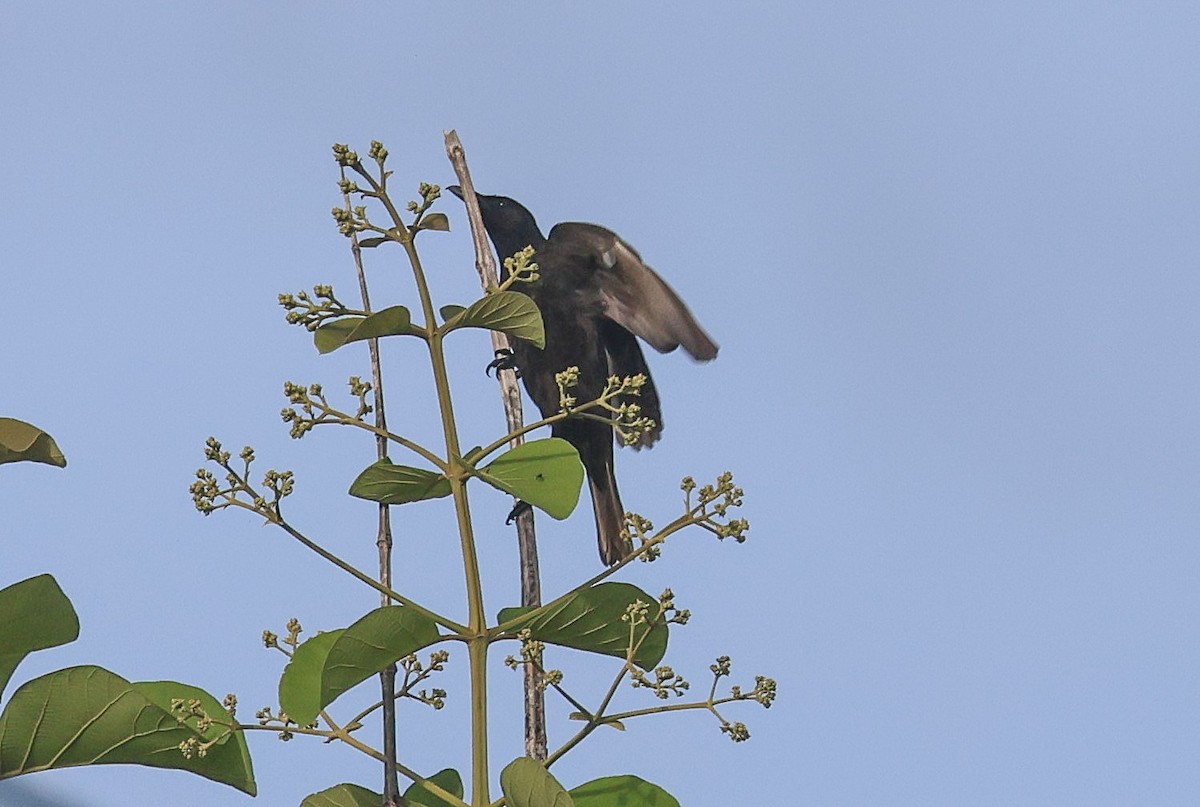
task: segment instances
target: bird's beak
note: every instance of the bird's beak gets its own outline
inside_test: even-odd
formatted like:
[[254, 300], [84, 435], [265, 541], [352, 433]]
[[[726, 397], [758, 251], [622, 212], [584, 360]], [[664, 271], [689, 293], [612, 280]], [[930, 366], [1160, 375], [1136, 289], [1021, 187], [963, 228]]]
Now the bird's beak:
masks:
[[446, 186], [446, 190], [452, 193], [461, 199], [464, 199], [462, 188], [458, 185]]

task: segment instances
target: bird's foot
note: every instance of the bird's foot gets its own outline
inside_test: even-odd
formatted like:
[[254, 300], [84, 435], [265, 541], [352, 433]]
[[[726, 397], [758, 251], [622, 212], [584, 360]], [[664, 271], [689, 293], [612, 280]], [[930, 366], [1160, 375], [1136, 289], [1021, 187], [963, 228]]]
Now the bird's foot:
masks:
[[494, 351], [496, 358], [486, 366], [485, 372], [490, 376], [493, 369], [498, 373], [502, 370], [513, 370], [518, 378], [520, 377], [520, 372], [514, 356], [514, 352], [510, 349], [505, 348]]
[[505, 524], [510, 525], [514, 523], [524, 513], [532, 511], [532, 506], [528, 503], [524, 501], [518, 501], [513, 507], [506, 519]]

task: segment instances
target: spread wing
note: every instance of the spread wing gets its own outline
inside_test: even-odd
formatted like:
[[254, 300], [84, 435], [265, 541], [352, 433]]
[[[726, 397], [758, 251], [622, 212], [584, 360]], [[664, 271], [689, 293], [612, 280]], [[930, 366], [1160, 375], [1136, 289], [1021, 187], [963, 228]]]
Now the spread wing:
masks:
[[660, 352], [669, 352], [682, 345], [693, 358], [704, 362], [716, 358], [718, 346], [699, 325], [685, 304], [663, 279], [643, 262], [637, 251], [609, 229], [593, 224], [569, 222], [555, 225], [548, 240], [557, 247], [588, 257], [595, 268], [595, 284], [607, 316], [644, 340]]

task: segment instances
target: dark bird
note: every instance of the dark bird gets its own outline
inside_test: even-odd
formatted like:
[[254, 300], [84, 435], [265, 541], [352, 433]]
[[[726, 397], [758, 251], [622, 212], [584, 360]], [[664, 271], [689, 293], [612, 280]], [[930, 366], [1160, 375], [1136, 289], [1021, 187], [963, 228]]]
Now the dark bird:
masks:
[[[571, 392], [581, 403], [599, 398], [609, 377], [642, 374], [647, 378], [636, 402], [656, 425], [643, 434], [634, 448], [650, 447], [661, 437], [663, 421], [659, 397], [637, 337], [643, 339], [659, 352], [671, 352], [681, 345], [695, 360], [708, 361], [716, 357], [719, 348], [698, 324], [679, 296], [643, 261], [638, 253], [612, 231], [594, 224], [571, 222], [558, 223], [545, 238], [531, 213], [515, 200], [501, 196], [478, 195], [484, 225], [502, 261], [528, 246], [534, 247], [539, 279], [519, 287], [538, 305], [544, 322], [546, 339], [544, 351], [520, 339], [513, 340], [513, 360], [530, 396], [545, 418], [560, 412], [559, 390], [554, 376], [569, 366], [579, 367], [579, 385]], [[600, 555], [604, 563], [613, 566], [633, 552], [632, 541], [621, 536], [625, 518], [614, 472], [613, 427], [594, 420], [570, 417], [551, 426], [553, 435], [567, 440], [576, 448], [586, 471], [594, 509]], [[459, 185], [446, 188], [462, 199]]]

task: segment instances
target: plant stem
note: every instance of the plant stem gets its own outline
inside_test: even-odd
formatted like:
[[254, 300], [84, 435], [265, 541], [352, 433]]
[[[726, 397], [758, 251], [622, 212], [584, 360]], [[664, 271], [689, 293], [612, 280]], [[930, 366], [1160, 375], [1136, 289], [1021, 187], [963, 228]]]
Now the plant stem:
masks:
[[[474, 247], [477, 271], [484, 291], [507, 288], [517, 279], [515, 274], [497, 287], [498, 274], [482, 221], [482, 217], [462, 144], [456, 132], [452, 130], [445, 133], [446, 152], [462, 188]], [[541, 672], [528, 665], [524, 671], [525, 743], [527, 755], [537, 759], [546, 759], [547, 741], [544, 692], [541, 686]], [[516, 525], [521, 575], [522, 606], [541, 607], [542, 599], [533, 510], [528, 508], [518, 516]], [[524, 433], [521, 395], [514, 376], [497, 371], [496, 375], [504, 407], [509, 435], [495, 447], [507, 443], [514, 448], [522, 443]], [[497, 355], [510, 347], [507, 335], [497, 331], [491, 331], [492, 345]]]
[[291, 536], [326, 560], [350, 574], [365, 584], [375, 589], [393, 601], [409, 607], [425, 615], [436, 623], [461, 636], [468, 634], [468, 628], [420, 605], [414, 601], [385, 586], [313, 542], [286, 522], [277, 517], [274, 522]]
[[[414, 782], [420, 783], [431, 792], [453, 805], [468, 806], [462, 799], [400, 763], [387, 760], [380, 751], [360, 741], [349, 732], [329, 720], [327, 713], [322, 712], [322, 717], [331, 726], [331, 730], [309, 729], [298, 727], [287, 727], [287, 731], [294, 734], [322, 737], [327, 740], [336, 739], [343, 742], [370, 757], [385, 764]], [[236, 728], [242, 731], [270, 731], [278, 733], [284, 729], [278, 726], [237, 723]]]
[[[463, 557], [469, 619], [466, 634], [470, 665], [472, 729], [472, 802], [477, 805], [486, 805], [490, 801], [487, 736], [487, 693], [486, 660], [489, 641], [478, 560], [474, 539], [466, 487], [469, 469], [462, 461], [443, 347], [444, 334], [436, 332], [434, 307], [419, 256], [410, 237], [403, 245], [409, 258], [425, 318], [431, 333], [428, 344], [446, 446], [447, 472], [456, 513]], [[396, 227], [405, 226], [397, 218]]]

